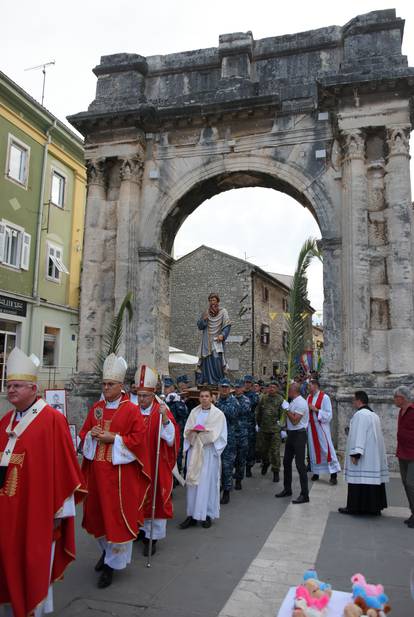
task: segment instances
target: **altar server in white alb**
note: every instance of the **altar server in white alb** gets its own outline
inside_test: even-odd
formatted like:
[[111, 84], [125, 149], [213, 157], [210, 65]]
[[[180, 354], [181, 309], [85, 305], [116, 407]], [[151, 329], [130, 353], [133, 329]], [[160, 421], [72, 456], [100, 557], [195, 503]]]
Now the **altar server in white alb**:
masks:
[[331, 401], [328, 395], [320, 390], [320, 382], [313, 378], [310, 382], [310, 394], [308, 398], [309, 415], [308, 434], [308, 439], [309, 453], [312, 475], [312, 481], [318, 481], [320, 474], [330, 474], [330, 485], [337, 485], [337, 473], [341, 470], [332, 440], [330, 426], [332, 418], [332, 408]]
[[227, 444], [227, 425], [225, 416], [222, 411], [212, 404], [212, 397], [209, 389], [200, 389], [200, 404], [191, 411], [184, 429], [184, 450], [187, 454], [187, 472], [186, 476], [187, 492], [187, 517], [180, 526], [183, 530], [196, 525], [198, 521], [202, 521], [202, 527], [207, 528], [211, 527], [212, 519], [219, 518], [220, 504], [221, 455]]
[[343, 514], [363, 514], [380, 515], [382, 509], [387, 507], [385, 484], [389, 479], [386, 451], [379, 417], [369, 406], [368, 395], [363, 391], [356, 391], [353, 404], [356, 412], [351, 419], [345, 459], [345, 478], [348, 484], [347, 504], [345, 508], [339, 508], [339, 512]]

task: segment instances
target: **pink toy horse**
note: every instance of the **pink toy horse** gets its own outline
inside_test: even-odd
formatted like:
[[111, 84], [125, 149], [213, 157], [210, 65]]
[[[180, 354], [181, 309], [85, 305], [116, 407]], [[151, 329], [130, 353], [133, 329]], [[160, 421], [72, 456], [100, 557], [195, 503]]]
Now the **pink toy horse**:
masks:
[[368, 584], [364, 576], [358, 573], [351, 577], [351, 581], [352, 583], [361, 587], [365, 590], [368, 596], [376, 596], [384, 593], [384, 587], [380, 584], [376, 585]]
[[305, 600], [308, 606], [319, 610], [320, 611], [324, 609], [328, 605], [330, 598], [328, 595], [324, 596], [320, 598], [313, 598], [307, 588], [301, 585], [297, 587], [296, 592], [296, 598], [298, 599], [300, 598]]

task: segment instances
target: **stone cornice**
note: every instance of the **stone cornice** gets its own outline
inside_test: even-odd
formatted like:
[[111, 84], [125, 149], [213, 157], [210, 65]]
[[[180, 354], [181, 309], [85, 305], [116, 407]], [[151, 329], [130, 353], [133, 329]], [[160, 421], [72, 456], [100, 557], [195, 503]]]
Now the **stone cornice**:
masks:
[[160, 249], [155, 249], [151, 247], [138, 247], [138, 253], [140, 262], [155, 262], [169, 269], [170, 269], [173, 263], [174, 263], [174, 259], [166, 252]]

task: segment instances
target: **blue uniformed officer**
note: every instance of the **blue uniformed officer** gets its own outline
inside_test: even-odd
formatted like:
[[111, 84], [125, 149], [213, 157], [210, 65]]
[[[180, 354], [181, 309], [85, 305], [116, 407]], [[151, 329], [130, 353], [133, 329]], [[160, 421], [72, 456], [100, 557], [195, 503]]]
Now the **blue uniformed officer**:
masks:
[[246, 464], [246, 477], [252, 477], [251, 469], [255, 463], [256, 459], [256, 427], [255, 410], [259, 400], [259, 395], [254, 390], [254, 379], [252, 375], [248, 374], [244, 376], [244, 392], [251, 404], [248, 437], [248, 450]]
[[179, 393], [176, 390], [174, 382], [170, 377], [164, 377], [164, 385], [165, 401], [172, 413], [180, 429], [180, 447], [177, 459], [177, 465], [180, 471], [182, 471], [183, 445], [183, 437], [184, 429], [189, 413], [186, 404]]
[[249, 398], [244, 393], [244, 380], [237, 380], [235, 384], [235, 397], [239, 404], [239, 417], [238, 428], [236, 436], [236, 449], [235, 472], [234, 476], [235, 480], [235, 490], [241, 490], [245, 470], [248, 451], [249, 428], [250, 424], [251, 408], [251, 404]]
[[238, 432], [239, 410], [239, 405], [235, 396], [231, 392], [231, 383], [226, 377], [219, 381], [219, 396], [215, 404], [224, 414], [226, 418], [228, 432], [227, 441], [227, 445], [221, 456], [222, 470], [222, 486], [223, 492], [221, 502], [223, 505], [229, 503], [230, 499], [230, 492], [233, 488], [233, 473], [236, 456], [236, 437]]

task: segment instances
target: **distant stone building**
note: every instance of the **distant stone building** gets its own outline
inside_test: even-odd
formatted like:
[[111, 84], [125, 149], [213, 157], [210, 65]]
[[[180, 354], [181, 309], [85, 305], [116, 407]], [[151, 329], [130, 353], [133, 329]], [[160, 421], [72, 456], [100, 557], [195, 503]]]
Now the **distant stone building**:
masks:
[[[222, 305], [227, 309], [232, 323], [232, 329], [227, 342], [226, 353], [230, 374], [236, 378], [250, 372], [260, 378], [267, 379], [279, 370], [284, 368], [286, 357], [284, 347], [286, 340], [285, 316], [291, 276], [270, 274], [253, 264], [220, 251], [206, 246], [201, 246], [194, 251], [175, 261], [171, 271], [171, 344], [189, 353], [197, 355], [201, 335], [195, 323], [208, 304], [207, 297], [210, 292], [218, 292]], [[311, 313], [308, 318], [310, 326], [307, 331], [311, 331]]]

